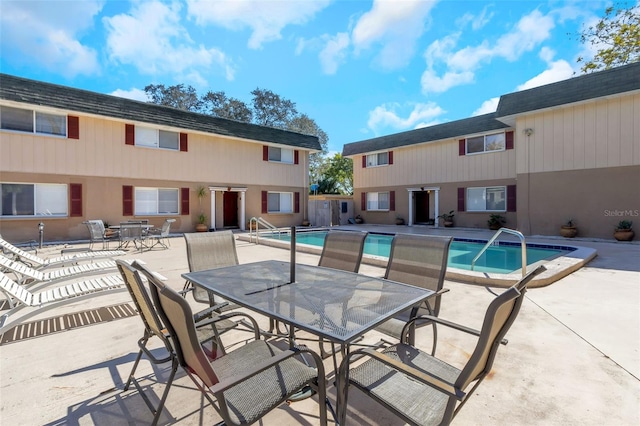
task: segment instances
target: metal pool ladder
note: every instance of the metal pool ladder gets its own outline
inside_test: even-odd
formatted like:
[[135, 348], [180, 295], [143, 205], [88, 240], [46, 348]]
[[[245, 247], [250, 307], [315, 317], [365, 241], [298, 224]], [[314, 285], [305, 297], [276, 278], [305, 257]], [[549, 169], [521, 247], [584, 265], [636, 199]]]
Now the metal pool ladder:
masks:
[[504, 232], [516, 236], [520, 239], [522, 256], [522, 276], [524, 277], [526, 274], [527, 261], [526, 248], [526, 244], [524, 235], [520, 232], [512, 229], [503, 227], [498, 230], [494, 235], [484, 246], [480, 251], [474, 258], [471, 263], [471, 270], [474, 270], [475, 263], [488, 248], [488, 247], [492, 245], [499, 235]]

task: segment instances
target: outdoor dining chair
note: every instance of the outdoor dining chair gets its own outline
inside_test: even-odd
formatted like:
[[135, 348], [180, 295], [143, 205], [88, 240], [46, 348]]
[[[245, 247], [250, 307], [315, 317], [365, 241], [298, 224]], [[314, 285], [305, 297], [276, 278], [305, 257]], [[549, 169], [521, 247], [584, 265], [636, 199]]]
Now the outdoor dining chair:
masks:
[[109, 250], [109, 245], [110, 241], [118, 239], [120, 233], [105, 229], [104, 221], [100, 220], [89, 220], [82, 223], [87, 226], [90, 236], [89, 250], [93, 250], [93, 245], [97, 243], [102, 243], [102, 250]]
[[149, 241], [149, 250], [158, 245], [165, 249], [168, 249], [170, 244], [169, 236], [171, 224], [177, 220], [175, 219], [166, 219], [161, 228], [150, 228], [147, 232], [147, 237]]
[[[138, 341], [139, 350], [123, 390], [127, 392], [132, 382], [154, 416], [153, 425], [157, 424], [178, 368], [178, 359], [166, 329], [159, 317], [142, 278], [143, 275], [146, 279], [158, 279], [146, 267], [138, 263], [131, 265], [118, 259], [117, 264], [123, 280], [144, 325], [144, 334]], [[154, 406], [135, 376], [135, 372], [144, 353], [151, 363], [158, 365], [171, 362], [171, 369], [163, 393], [157, 406]], [[198, 339], [203, 345], [211, 341], [211, 346], [209, 356], [216, 358], [218, 350], [224, 351], [219, 335], [236, 327], [236, 323], [229, 319], [222, 319], [218, 317], [196, 325]], [[148, 341], [154, 337], [161, 341], [164, 347], [163, 356], [157, 356], [147, 348]]]
[[122, 222], [121, 221], [119, 231], [119, 242], [120, 240], [119, 248], [125, 248], [129, 246], [129, 244], [133, 243], [134, 247], [141, 252], [145, 248], [147, 247], [146, 240], [146, 234], [144, 231], [143, 223], [139, 221], [136, 222], [132, 221]]
[[[461, 369], [456, 368], [451, 360], [447, 361], [428, 354], [408, 343], [407, 339], [380, 352], [369, 347], [352, 351], [342, 361], [338, 377], [338, 419], [341, 426], [347, 425], [348, 392], [351, 384], [368, 396], [400, 417], [403, 421], [413, 425], [448, 425], [491, 370], [499, 345], [508, 343], [503, 338], [515, 320], [522, 304], [528, 283], [546, 268], [541, 265], [494, 299], [487, 308], [480, 332], [433, 316], [416, 317], [406, 324], [400, 336], [406, 336], [413, 321], [418, 321], [422, 318], [478, 337], [475, 348]], [[350, 369], [351, 360], [363, 358], [367, 359], [362, 363]]]
[[[286, 401], [294, 394], [307, 386], [311, 386], [317, 393], [319, 409], [319, 424], [323, 426], [327, 425], [326, 388], [323, 362], [318, 355], [306, 347], [297, 347], [286, 350], [281, 350], [265, 340], [261, 340], [257, 325], [254, 320], [255, 339], [229, 352], [219, 359], [211, 360], [207, 357], [198, 339], [190, 305], [179, 293], [150, 276], [152, 298], [163, 322], [168, 328], [180, 365], [228, 426], [253, 424]], [[307, 358], [313, 358], [313, 367], [306, 364]]]
[[325, 237], [322, 251], [318, 266], [358, 273], [363, 254], [364, 243], [368, 233], [357, 231], [329, 231]]
[[[429, 315], [435, 317], [439, 315], [442, 294], [449, 290], [443, 288], [448, 259], [448, 255], [452, 237], [406, 234], [397, 234], [393, 237], [389, 259], [384, 278], [434, 291], [434, 294], [421, 305], [415, 313], [412, 308], [405, 310], [374, 329], [403, 341], [401, 333], [405, 325], [412, 315]], [[426, 320], [420, 320], [414, 322], [408, 333], [409, 343], [413, 344], [416, 327], [421, 327], [431, 324], [433, 328], [433, 344], [432, 355], [435, 354], [437, 342], [437, 332], [436, 323]]]

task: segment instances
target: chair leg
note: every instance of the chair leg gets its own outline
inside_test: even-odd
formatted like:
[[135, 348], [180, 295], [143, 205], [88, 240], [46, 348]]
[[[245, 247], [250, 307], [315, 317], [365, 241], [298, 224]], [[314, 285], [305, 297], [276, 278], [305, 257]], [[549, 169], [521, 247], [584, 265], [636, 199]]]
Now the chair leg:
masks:
[[161, 399], [155, 411], [155, 416], [151, 426], [156, 426], [158, 422], [162, 412], [171, 386], [177, 371], [178, 367], [178, 361], [175, 356], [172, 361], [172, 369], [166, 385]]
[[134, 379], [134, 375], [138, 365], [141, 359], [143, 352], [144, 351], [140, 350], [137, 356], [127, 381], [123, 389], [124, 391], [128, 390], [131, 383]]

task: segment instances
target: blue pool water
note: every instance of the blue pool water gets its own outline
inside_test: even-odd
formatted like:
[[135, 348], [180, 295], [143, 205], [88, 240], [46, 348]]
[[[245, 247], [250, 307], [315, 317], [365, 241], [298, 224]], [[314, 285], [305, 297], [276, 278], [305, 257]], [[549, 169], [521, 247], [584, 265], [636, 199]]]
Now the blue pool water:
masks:
[[[482, 272], [503, 273], [509, 273], [521, 269], [522, 265], [521, 247], [519, 243], [502, 242], [488, 248], [485, 252], [476, 262], [474, 270]], [[476, 241], [454, 240], [450, 246], [448, 262], [448, 267], [470, 270], [472, 261], [487, 241]], [[383, 257], [389, 257], [392, 235], [376, 234], [367, 234], [363, 253]], [[527, 243], [527, 263], [530, 265], [541, 260], [555, 257], [568, 250], [562, 247], [555, 248], [546, 246], [542, 247]], [[299, 232], [295, 235], [297, 243], [323, 247], [326, 231]], [[281, 240], [290, 241], [290, 236], [281, 235]]]

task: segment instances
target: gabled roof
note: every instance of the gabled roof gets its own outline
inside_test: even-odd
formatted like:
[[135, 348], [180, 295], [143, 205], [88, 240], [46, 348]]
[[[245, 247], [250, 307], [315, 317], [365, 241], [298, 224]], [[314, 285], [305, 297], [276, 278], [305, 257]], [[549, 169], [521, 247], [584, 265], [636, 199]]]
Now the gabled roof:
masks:
[[528, 112], [584, 101], [636, 90], [640, 90], [640, 62], [634, 63], [602, 71], [584, 75], [553, 83], [501, 96], [496, 113], [497, 118], [505, 117]]
[[28, 104], [58, 108], [70, 111], [166, 126], [181, 129], [284, 145], [312, 150], [321, 150], [319, 139], [315, 136], [306, 135], [274, 128], [245, 123], [177, 109], [69, 87], [22, 78], [0, 73], [0, 99]]
[[393, 148], [418, 144], [457, 137], [494, 130], [509, 128], [510, 126], [495, 119], [495, 113], [491, 113], [482, 115], [404, 132], [380, 137], [362, 141], [351, 143], [344, 145], [342, 155], [347, 156], [382, 150], [388, 150]]

